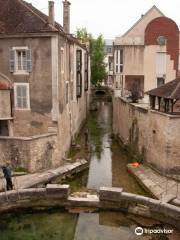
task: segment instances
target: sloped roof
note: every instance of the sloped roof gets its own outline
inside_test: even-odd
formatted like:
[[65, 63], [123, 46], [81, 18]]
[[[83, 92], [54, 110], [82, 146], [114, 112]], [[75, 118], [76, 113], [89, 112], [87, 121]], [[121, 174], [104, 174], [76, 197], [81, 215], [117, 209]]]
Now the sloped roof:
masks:
[[61, 25], [57, 23], [56, 22], [54, 27], [48, 23], [48, 17], [30, 4], [22, 0], [0, 0], [0, 34], [8, 34], [29, 33], [50, 32], [55, 32], [57, 31], [64, 32], [62, 27]]
[[149, 95], [154, 96], [161, 97], [169, 99], [175, 99], [179, 100], [180, 98], [180, 79], [176, 79], [172, 81], [165, 84], [160, 87], [153, 89], [147, 92], [145, 92]]
[[147, 16], [150, 12], [154, 10], [154, 9], [158, 12], [163, 16], [165, 16], [155, 5], [153, 6], [151, 7], [153, 8], [151, 8], [144, 14], [142, 16], [131, 28], [124, 33], [121, 37], [125, 37], [137, 24], [138, 26], [138, 23], [144, 20], [145, 16]]

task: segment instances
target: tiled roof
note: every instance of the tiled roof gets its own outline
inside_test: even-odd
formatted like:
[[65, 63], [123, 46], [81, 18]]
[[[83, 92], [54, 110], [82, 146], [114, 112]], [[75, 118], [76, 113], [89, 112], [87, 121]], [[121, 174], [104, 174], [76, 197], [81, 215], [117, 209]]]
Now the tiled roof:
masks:
[[179, 100], [180, 98], [180, 79], [176, 79], [172, 81], [165, 84], [160, 87], [154, 89], [147, 92], [148, 95], [161, 97], [169, 99], [175, 99]]
[[0, 0], [0, 34], [12, 34], [25, 33], [29, 33], [52, 32], [57, 31], [64, 32], [62, 27], [59, 23], [55, 23], [55, 27], [49, 24], [48, 23], [48, 17], [30, 4], [24, 1], [20, 0]]
[[0, 35], [7, 34], [11, 35], [25, 33], [33, 33], [54, 32], [58, 32], [62, 34], [71, 41], [77, 44], [86, 50], [86, 46], [84, 44], [80, 43], [78, 39], [74, 37], [70, 34], [65, 34], [63, 27], [58, 23], [56, 21], [54, 26], [53, 26], [48, 23], [48, 16], [43, 13], [34, 7], [33, 5], [22, 0], [0, 0]]

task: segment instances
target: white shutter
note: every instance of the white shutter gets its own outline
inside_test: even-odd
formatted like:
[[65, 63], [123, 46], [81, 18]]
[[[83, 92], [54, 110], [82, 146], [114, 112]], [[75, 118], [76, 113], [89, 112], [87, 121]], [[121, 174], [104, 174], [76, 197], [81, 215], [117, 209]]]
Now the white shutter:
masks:
[[15, 105], [16, 109], [29, 109], [30, 107], [29, 90], [29, 84], [27, 83], [15, 83]]
[[26, 52], [27, 56], [27, 72], [32, 72], [32, 56], [31, 51], [29, 48]]
[[10, 72], [14, 72], [15, 70], [15, 52], [12, 48], [10, 51], [9, 62], [9, 66]]
[[157, 77], [164, 77], [165, 74], [166, 76], [166, 53], [157, 53], [156, 58], [156, 73]]

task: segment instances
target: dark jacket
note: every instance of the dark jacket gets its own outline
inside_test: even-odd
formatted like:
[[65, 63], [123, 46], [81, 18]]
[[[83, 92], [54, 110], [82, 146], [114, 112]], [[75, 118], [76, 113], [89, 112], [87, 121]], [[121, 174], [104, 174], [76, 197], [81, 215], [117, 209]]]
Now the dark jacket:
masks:
[[2, 167], [3, 173], [5, 178], [11, 178], [11, 171], [10, 167], [6, 167], [4, 166]]

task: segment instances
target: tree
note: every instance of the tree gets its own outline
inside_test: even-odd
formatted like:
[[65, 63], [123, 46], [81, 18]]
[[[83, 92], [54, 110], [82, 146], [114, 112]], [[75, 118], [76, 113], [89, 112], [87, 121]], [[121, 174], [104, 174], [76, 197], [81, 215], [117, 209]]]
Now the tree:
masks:
[[88, 33], [86, 28], [77, 28], [76, 33], [75, 32], [76, 37], [82, 41], [84, 43], [89, 42], [92, 37], [90, 33]]
[[93, 38], [92, 34], [88, 33], [86, 28], [78, 28], [76, 32], [76, 37], [80, 39], [83, 43], [85, 43], [89, 42], [90, 47], [91, 65], [91, 83], [96, 86], [101, 84], [102, 82], [106, 77], [107, 76], [106, 69], [104, 61], [105, 55], [104, 49], [105, 43], [102, 35], [99, 35], [97, 39]]
[[106, 69], [104, 61], [105, 55], [104, 48], [105, 44], [102, 35], [100, 35], [97, 39], [93, 39], [90, 41], [90, 45], [91, 63], [91, 80], [92, 84], [96, 86], [101, 84], [102, 82], [106, 77], [107, 73], [106, 74]]

